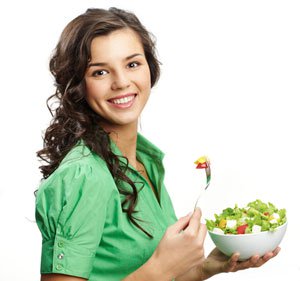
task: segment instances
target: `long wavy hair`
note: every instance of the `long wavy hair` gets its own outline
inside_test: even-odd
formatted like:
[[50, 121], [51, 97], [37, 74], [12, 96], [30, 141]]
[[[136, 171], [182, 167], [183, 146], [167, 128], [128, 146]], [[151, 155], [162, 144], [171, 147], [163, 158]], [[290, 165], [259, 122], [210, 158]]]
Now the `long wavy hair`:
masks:
[[[56, 90], [47, 100], [47, 106], [52, 116], [52, 120], [44, 135], [43, 142], [43, 149], [38, 151], [37, 155], [44, 163], [40, 168], [44, 178], [49, 177], [58, 166], [69, 151], [81, 140], [95, 153], [106, 162], [109, 170], [116, 183], [120, 193], [124, 195], [122, 206], [123, 211], [127, 213], [129, 220], [151, 238], [153, 237], [137, 223], [138, 219], [133, 216], [137, 202], [138, 194], [135, 184], [126, 174], [128, 167], [128, 158], [125, 166], [120, 160], [120, 156], [115, 155], [111, 150], [109, 132], [105, 132], [100, 126], [102, 117], [97, 114], [91, 109], [86, 100], [85, 74], [91, 57], [91, 42], [95, 37], [109, 34], [114, 31], [122, 29], [129, 28], [137, 33], [142, 43], [146, 59], [149, 65], [151, 78], [151, 88], [158, 81], [160, 73], [160, 65], [155, 52], [155, 43], [152, 36], [133, 13], [115, 8], [107, 9], [89, 9], [74, 19], [66, 26], [52, 55], [49, 64], [51, 73], [54, 77]], [[122, 189], [121, 181], [129, 184], [131, 191]], [[53, 109], [49, 102], [54, 98], [57, 106]]]

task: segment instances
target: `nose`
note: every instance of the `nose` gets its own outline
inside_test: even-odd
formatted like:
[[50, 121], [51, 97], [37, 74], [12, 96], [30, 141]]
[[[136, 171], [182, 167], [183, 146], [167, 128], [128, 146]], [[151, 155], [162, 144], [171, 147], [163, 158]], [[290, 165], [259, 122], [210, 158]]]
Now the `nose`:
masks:
[[112, 90], [116, 90], [128, 88], [130, 84], [130, 80], [127, 75], [124, 71], [117, 71], [119, 72], [115, 72], [114, 76], [113, 74], [113, 78], [112, 85], [111, 86]]

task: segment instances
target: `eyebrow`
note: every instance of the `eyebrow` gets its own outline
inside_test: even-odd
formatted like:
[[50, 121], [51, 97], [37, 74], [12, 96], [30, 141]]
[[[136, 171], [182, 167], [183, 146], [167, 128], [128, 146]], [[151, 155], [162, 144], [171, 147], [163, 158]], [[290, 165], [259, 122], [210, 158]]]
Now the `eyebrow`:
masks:
[[[88, 68], [95, 66], [105, 66], [109, 64], [105, 62], [97, 62], [95, 63], [90, 63], [88, 64]], [[142, 56], [144, 55], [139, 53], [135, 53], [131, 55], [126, 57], [125, 59], [126, 61], [131, 59], [137, 56]]]

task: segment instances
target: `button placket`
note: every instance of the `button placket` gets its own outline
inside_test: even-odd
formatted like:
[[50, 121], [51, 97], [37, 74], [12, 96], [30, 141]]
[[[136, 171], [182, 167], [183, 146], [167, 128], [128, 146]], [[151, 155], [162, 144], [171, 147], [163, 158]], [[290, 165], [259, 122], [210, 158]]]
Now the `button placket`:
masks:
[[58, 254], [57, 258], [60, 260], [62, 260], [64, 257], [64, 253], [59, 253], [61, 254]]
[[66, 245], [64, 240], [58, 237], [56, 237], [55, 245], [54, 250], [53, 256], [54, 260], [53, 260], [55, 268], [58, 271], [63, 271], [65, 266], [64, 265], [65, 252], [64, 250]]

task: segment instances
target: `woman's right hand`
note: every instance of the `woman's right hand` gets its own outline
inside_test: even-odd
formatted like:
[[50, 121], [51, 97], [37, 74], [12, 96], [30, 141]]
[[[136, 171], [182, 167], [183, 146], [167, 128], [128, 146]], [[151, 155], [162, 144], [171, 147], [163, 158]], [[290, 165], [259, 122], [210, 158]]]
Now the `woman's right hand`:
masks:
[[153, 263], [157, 265], [156, 269], [159, 271], [161, 276], [166, 276], [166, 280], [170, 280], [188, 271], [192, 268], [202, 263], [205, 259], [203, 246], [206, 234], [206, 226], [200, 222], [201, 218], [201, 210], [197, 207], [193, 214], [181, 218], [167, 229], [162, 239], [150, 259]]

